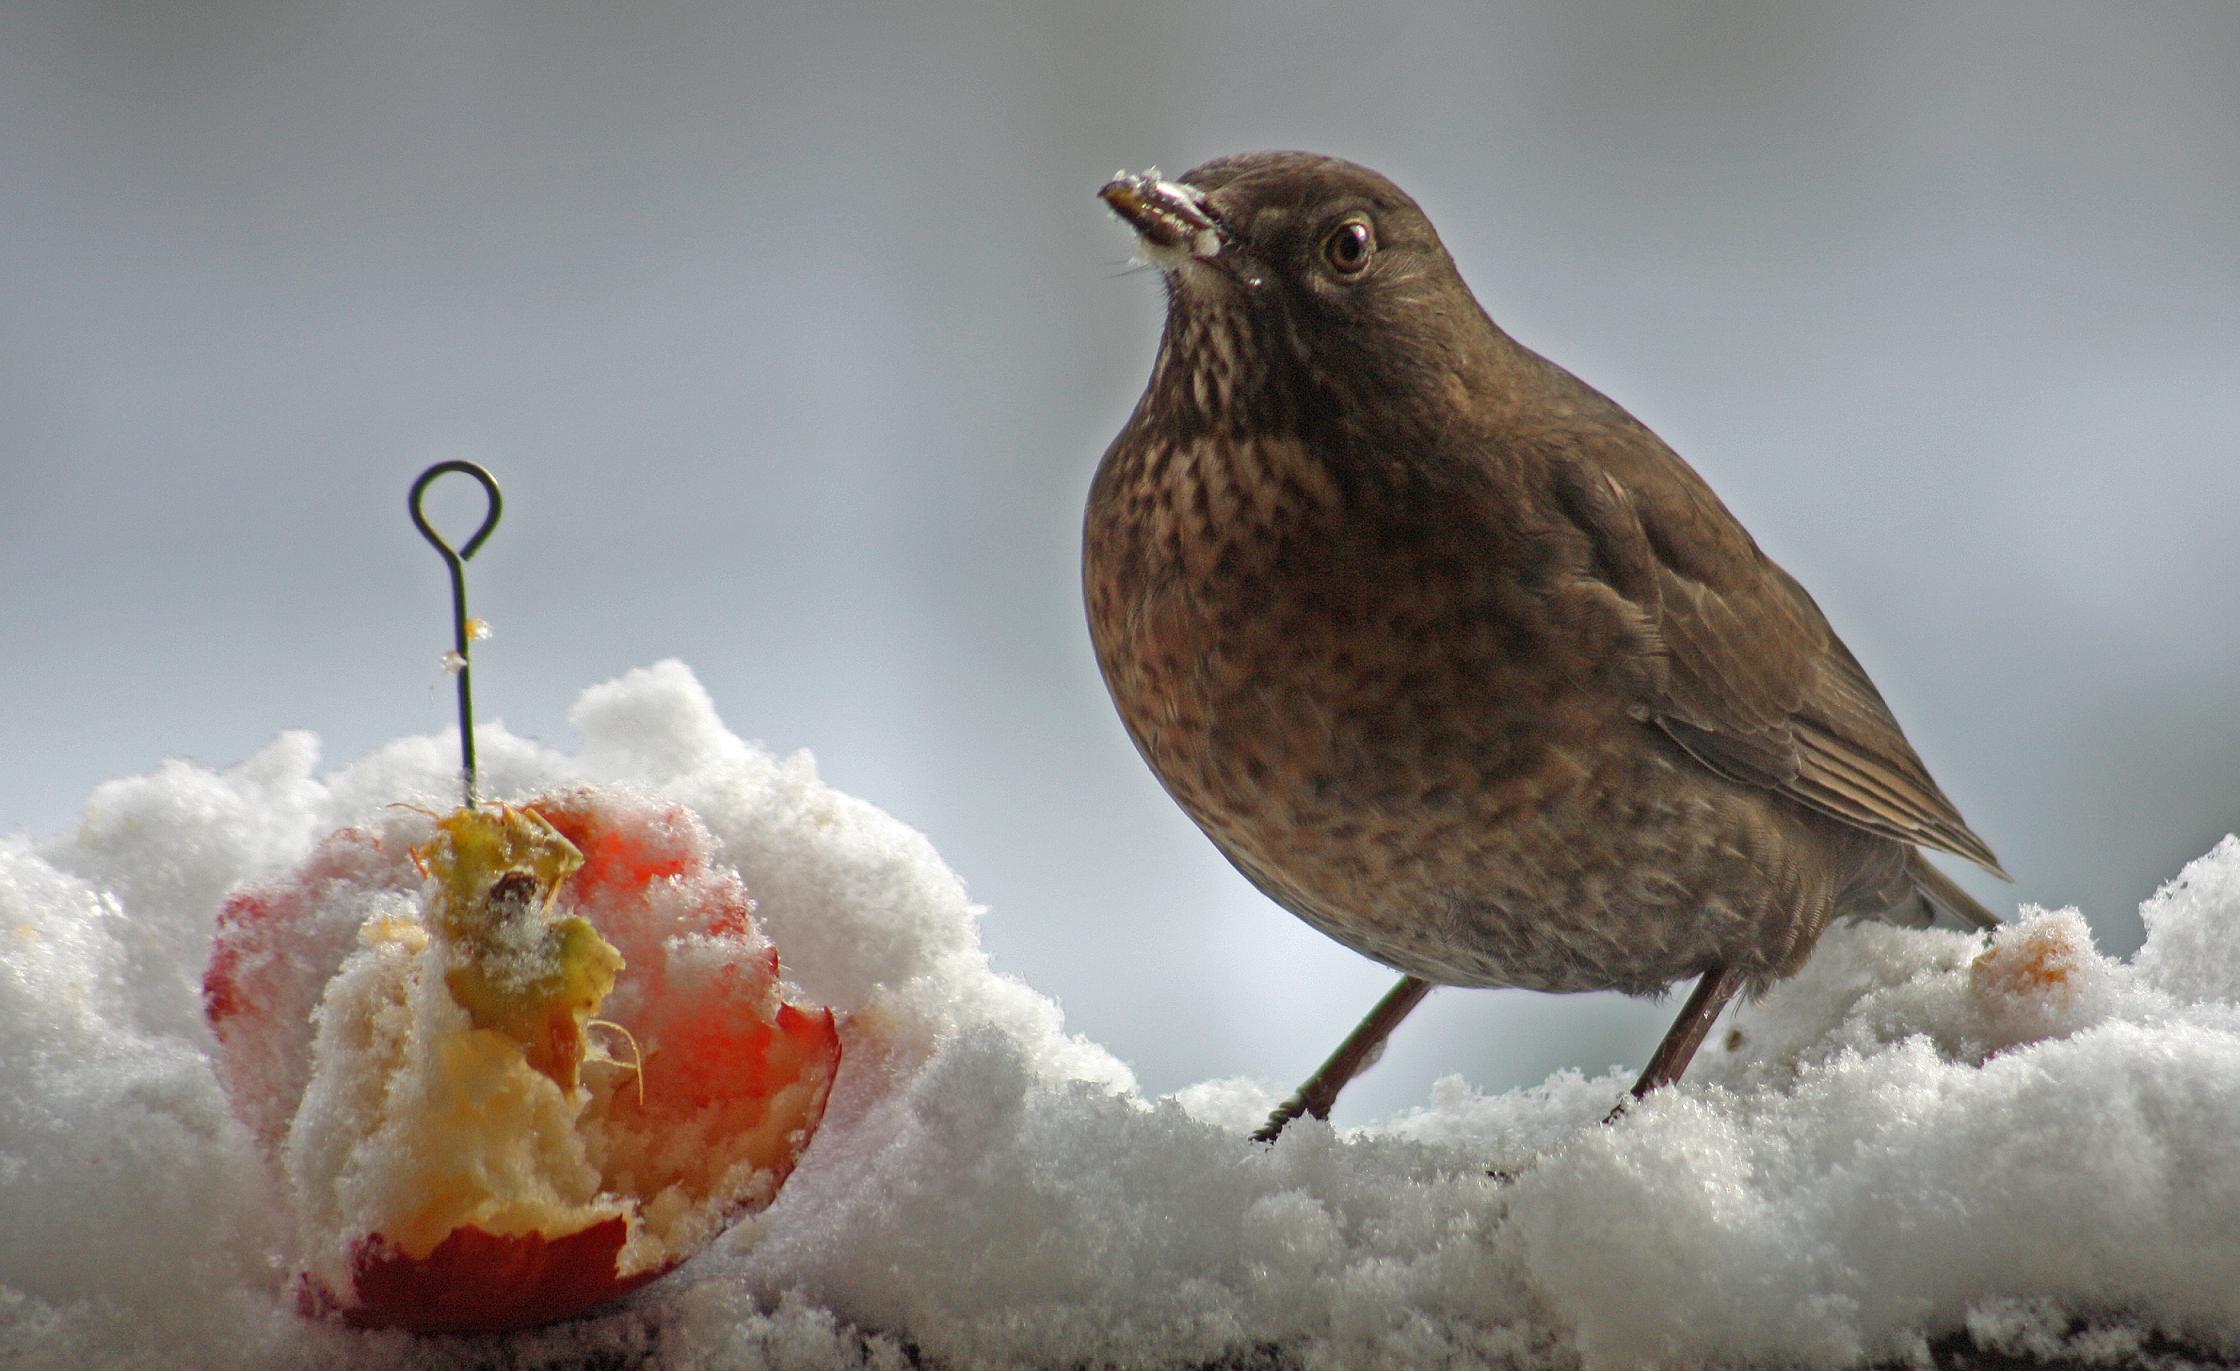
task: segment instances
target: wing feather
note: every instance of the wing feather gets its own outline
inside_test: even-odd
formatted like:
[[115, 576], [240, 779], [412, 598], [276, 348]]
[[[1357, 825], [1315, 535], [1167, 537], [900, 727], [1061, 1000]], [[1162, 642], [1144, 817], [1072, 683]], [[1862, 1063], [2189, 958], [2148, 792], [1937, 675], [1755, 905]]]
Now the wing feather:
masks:
[[2004, 876], [1986, 843], [1973, 833], [1929, 774], [1870, 680], [1801, 585], [1765, 556], [1691, 468], [1630, 418], [1592, 447], [1556, 460], [1559, 503], [1588, 538], [1598, 567], [1624, 569], [1622, 588], [1655, 630], [1662, 657], [1645, 711], [1666, 733], [1704, 764], [1738, 781], [1761, 785], [1856, 827], [1959, 855]]

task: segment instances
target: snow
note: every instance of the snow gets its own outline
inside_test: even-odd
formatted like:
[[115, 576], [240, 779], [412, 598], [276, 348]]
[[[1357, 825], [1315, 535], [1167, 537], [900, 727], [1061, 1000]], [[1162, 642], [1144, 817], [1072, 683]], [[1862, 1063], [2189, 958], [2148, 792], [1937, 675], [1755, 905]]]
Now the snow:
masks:
[[407, 738], [323, 775], [314, 738], [292, 733], [223, 773], [178, 762], [96, 789], [74, 834], [0, 839], [0, 1365], [23, 1367], [622, 1365], [755, 1368], [1250, 1365], [1615, 1366], [1925, 1362], [1933, 1342], [2028, 1358], [2123, 1363], [2171, 1340], [2211, 1357], [2240, 1351], [2240, 840], [2227, 838], [2144, 904], [2148, 942], [2127, 964], [2100, 956], [2076, 912], [2031, 910], [1992, 937], [1863, 925], [1833, 929], [1802, 974], [1720, 1025], [1688, 1081], [1599, 1126], [1628, 1073], [1561, 1074], [1533, 1089], [1490, 1097], [1450, 1078], [1419, 1108], [1360, 1131], [1302, 1122], [1270, 1149], [1242, 1136], [1291, 1082], [1216, 1081], [1146, 1100], [1108, 1052], [1066, 1033], [1057, 1005], [988, 964], [964, 887], [920, 835], [820, 782], [808, 757], [774, 758], [731, 735], [688, 670], [672, 661], [585, 692], [572, 754], [487, 726], [478, 733], [485, 795], [506, 800], [578, 782], [623, 782], [697, 811], [805, 995], [841, 1010], [846, 1054], [822, 1130], [775, 1203], [684, 1267], [608, 1312], [498, 1341], [356, 1332], [299, 1317], [285, 1290], [278, 1188], [218, 1086], [197, 993], [217, 909], [232, 886], [290, 868], [325, 834], [397, 804], [450, 805], [455, 751], [443, 737]]

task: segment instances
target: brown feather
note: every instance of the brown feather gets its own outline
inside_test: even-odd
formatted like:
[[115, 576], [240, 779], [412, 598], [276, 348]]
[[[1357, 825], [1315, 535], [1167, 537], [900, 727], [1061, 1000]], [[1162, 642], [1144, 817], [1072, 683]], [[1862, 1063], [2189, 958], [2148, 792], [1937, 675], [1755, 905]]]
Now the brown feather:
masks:
[[[1930, 777], [1882, 698], [1802, 585], [1762, 554], [1695, 471], [1645, 428], [1611, 405], [1578, 455], [1600, 466], [1600, 473], [1557, 463], [1562, 506], [1591, 541], [1597, 568], [1632, 568], [1646, 558], [1655, 566], [1654, 588], [1633, 597], [1661, 643], [1665, 666], [1649, 712], [1663, 730], [1698, 760], [1733, 779], [1767, 787], [1821, 813], [1869, 831], [1951, 852], [2004, 876], [1990, 850]], [[1705, 556], [1706, 545], [1724, 549], [1722, 557]]]

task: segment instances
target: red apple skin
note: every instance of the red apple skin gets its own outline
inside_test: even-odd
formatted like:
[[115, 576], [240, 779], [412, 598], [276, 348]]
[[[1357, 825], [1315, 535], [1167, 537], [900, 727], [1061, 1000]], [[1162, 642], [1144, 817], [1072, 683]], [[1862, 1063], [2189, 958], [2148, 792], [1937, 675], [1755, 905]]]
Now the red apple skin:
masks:
[[306, 1277], [299, 1289], [299, 1308], [310, 1317], [337, 1317], [353, 1327], [398, 1329], [416, 1333], [491, 1333], [536, 1326], [572, 1317], [622, 1296], [667, 1272], [674, 1264], [618, 1277], [614, 1264], [628, 1233], [625, 1219], [616, 1217], [554, 1239], [538, 1233], [495, 1236], [471, 1225], [453, 1230], [427, 1257], [413, 1260], [378, 1238], [363, 1239], [353, 1248], [351, 1299], [341, 1299], [314, 1278]]

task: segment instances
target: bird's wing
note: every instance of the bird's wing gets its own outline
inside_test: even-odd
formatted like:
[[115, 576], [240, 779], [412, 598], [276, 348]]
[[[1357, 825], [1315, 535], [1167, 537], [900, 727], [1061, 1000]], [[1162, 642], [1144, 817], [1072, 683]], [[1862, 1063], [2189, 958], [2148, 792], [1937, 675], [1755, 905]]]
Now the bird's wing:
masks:
[[1652, 435], [1629, 420], [1598, 442], [1560, 454], [1554, 465], [1560, 507], [1587, 536], [1599, 575], [1632, 601], [1659, 645], [1646, 715], [1700, 762], [1733, 779], [1763, 786], [1860, 828], [1960, 855], [2002, 875], [1995, 858], [1928, 774], [1877, 691], [1805, 589], [1762, 553], [1697, 474]]

